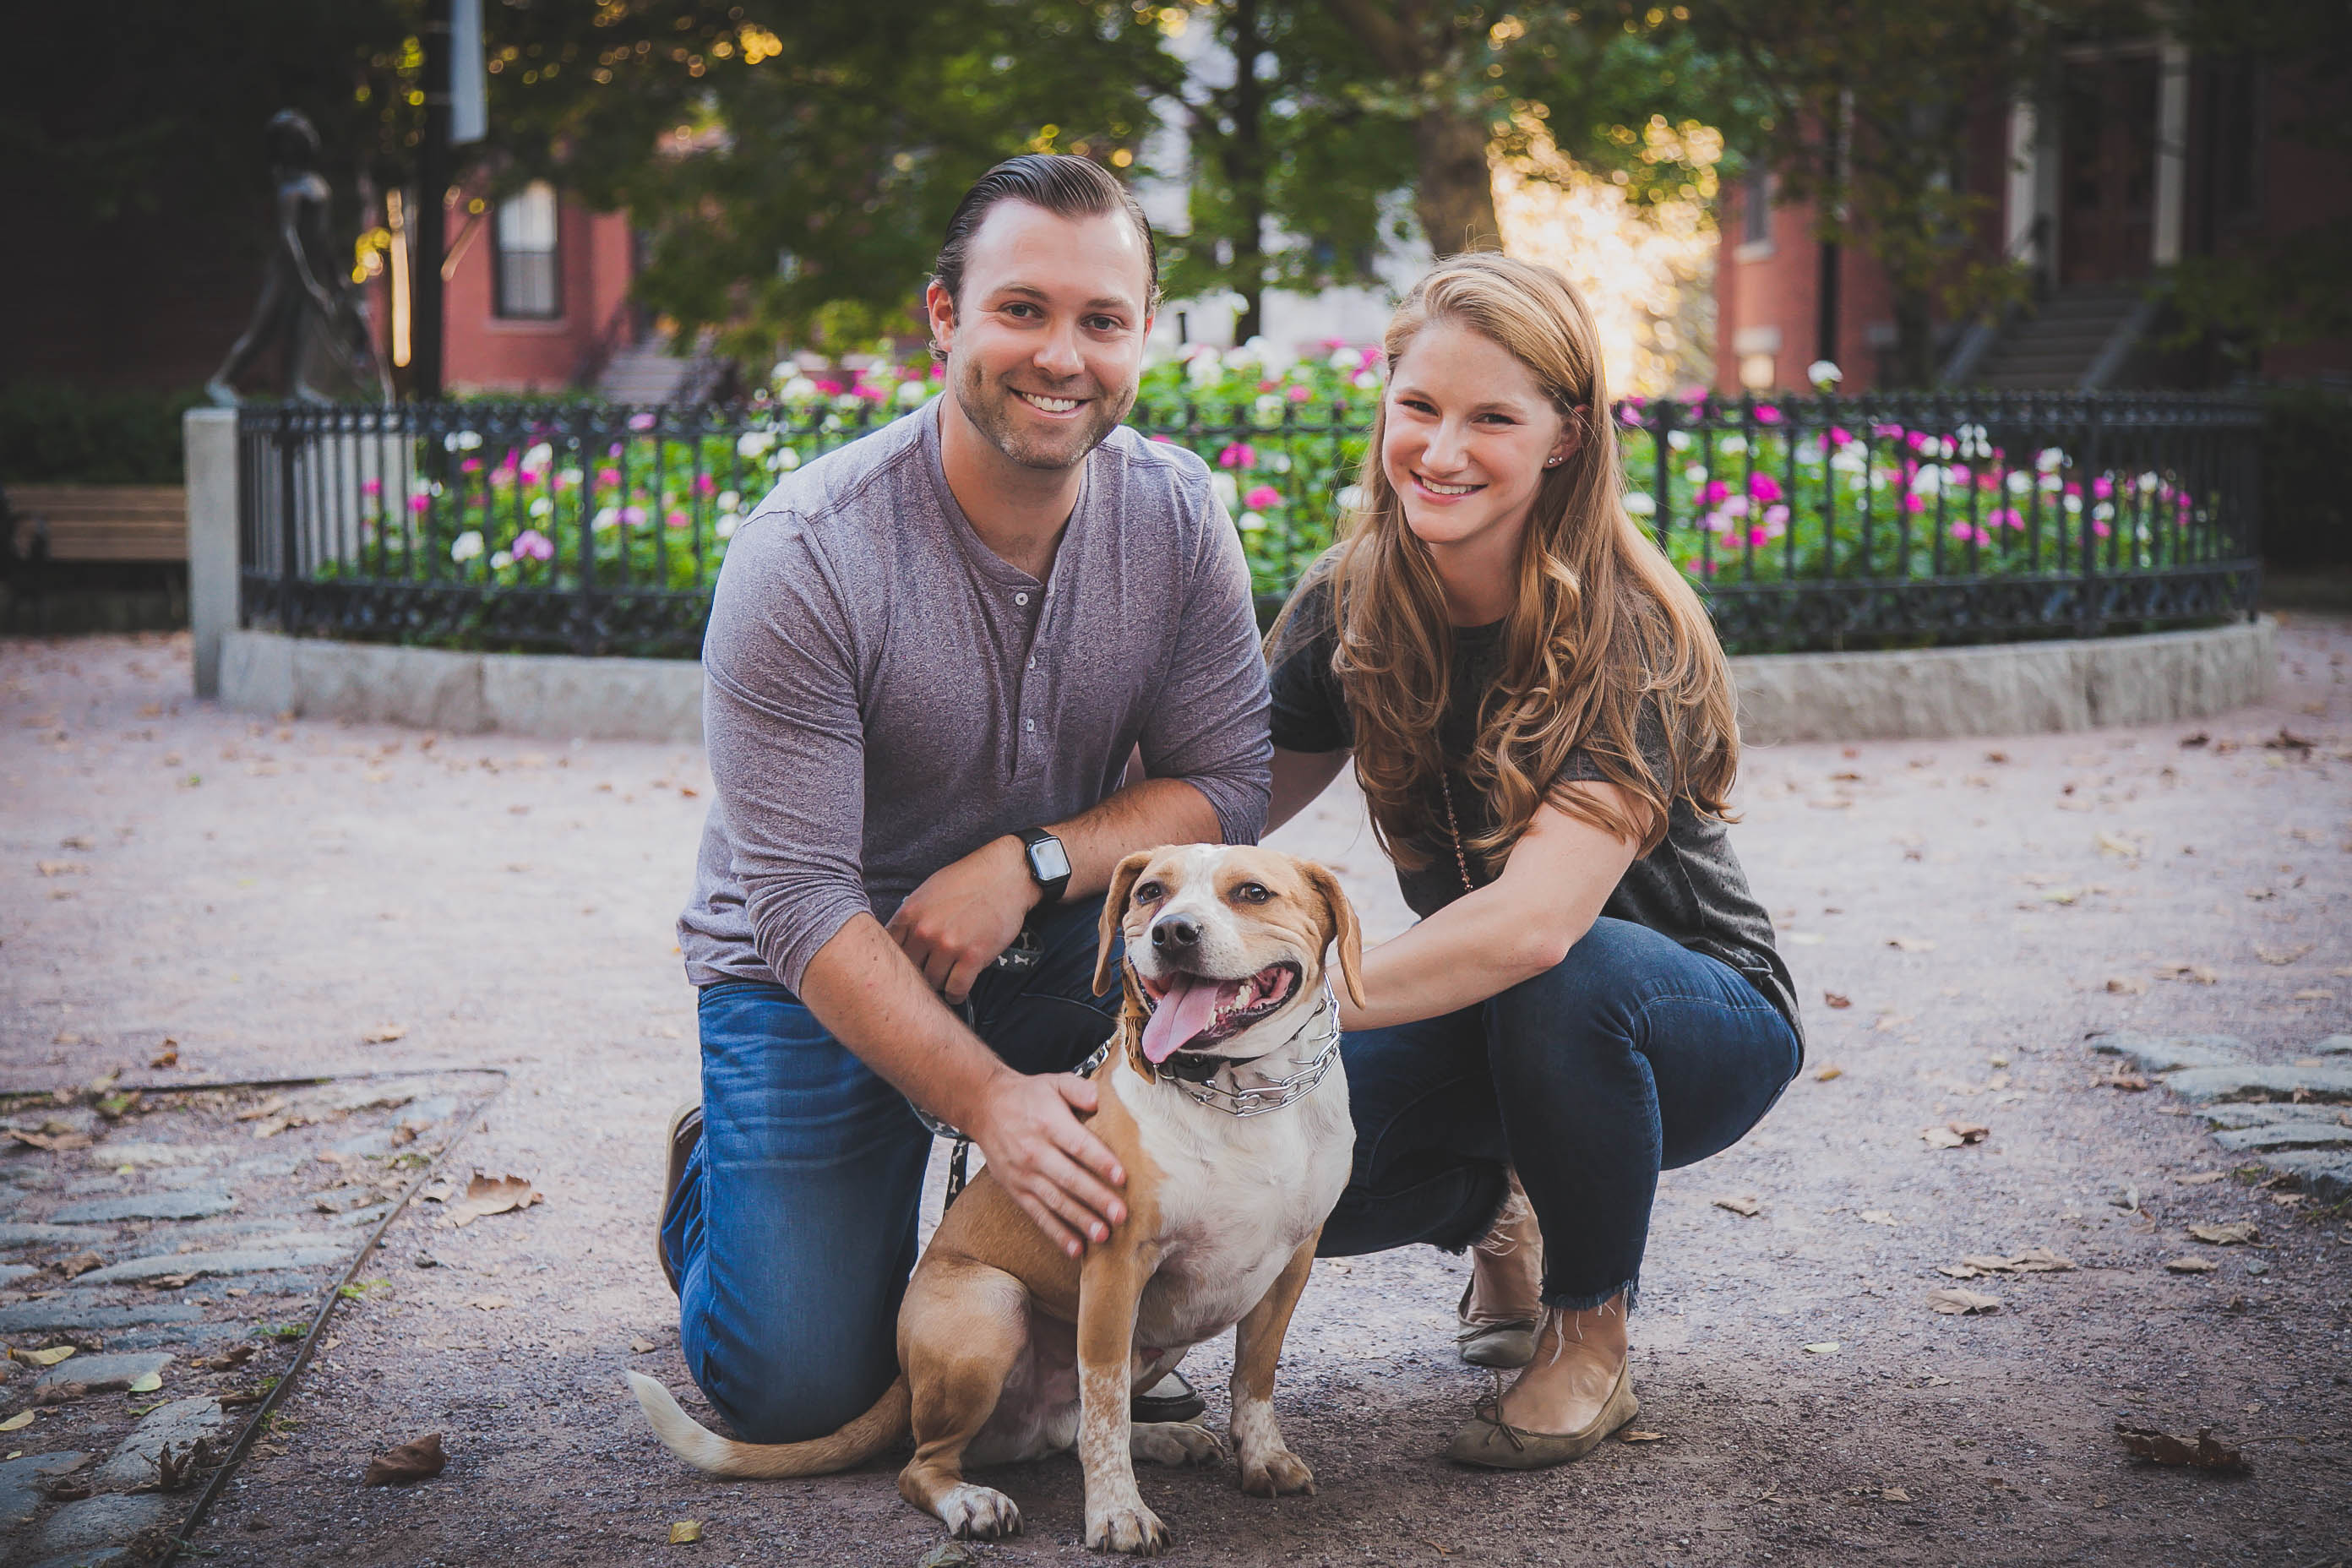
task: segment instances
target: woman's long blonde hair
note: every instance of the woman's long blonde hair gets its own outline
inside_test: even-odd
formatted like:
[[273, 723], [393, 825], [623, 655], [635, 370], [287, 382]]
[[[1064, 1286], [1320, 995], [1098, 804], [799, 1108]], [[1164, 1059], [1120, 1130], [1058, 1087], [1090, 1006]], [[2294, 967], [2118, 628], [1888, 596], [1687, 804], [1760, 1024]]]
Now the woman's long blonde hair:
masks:
[[[1498, 679], [1483, 697], [1466, 777], [1489, 801], [1496, 826], [1464, 844], [1468, 854], [1497, 871], [1540, 804], [1549, 803], [1649, 852], [1664, 836], [1672, 803], [1685, 797], [1703, 815], [1724, 816], [1739, 752], [1734, 694], [1721, 645], [1699, 597], [1622, 507], [1620, 458], [1591, 316], [1572, 286], [1553, 271], [1491, 253], [1449, 258], [1417, 285], [1393, 315], [1382, 344], [1391, 368], [1424, 328], [1446, 321], [1485, 335], [1520, 360], [1581, 438], [1572, 456], [1542, 477], [1524, 534]], [[1427, 862], [1406, 841], [1444, 842], [1447, 823], [1433, 806], [1444, 766], [1438, 736], [1455, 648], [1441, 584], [1429, 549], [1411, 531], [1381, 458], [1387, 415], [1383, 398], [1362, 467], [1360, 504], [1339, 542], [1309, 576], [1328, 576], [1339, 637], [1334, 663], [1354, 720], [1353, 764], [1384, 850], [1408, 867]], [[1585, 793], [1554, 784], [1565, 758], [1582, 745], [1605, 776], [1646, 807], [1629, 816]], [[1654, 775], [1636, 741], [1645, 703], [1662, 727], [1668, 772]]]

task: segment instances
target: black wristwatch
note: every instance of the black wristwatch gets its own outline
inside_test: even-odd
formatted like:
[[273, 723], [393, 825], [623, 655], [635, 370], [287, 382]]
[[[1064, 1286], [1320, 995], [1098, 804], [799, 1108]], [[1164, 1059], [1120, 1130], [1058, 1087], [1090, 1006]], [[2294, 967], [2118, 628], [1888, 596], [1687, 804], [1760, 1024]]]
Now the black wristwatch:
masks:
[[1065, 847], [1057, 837], [1040, 828], [1019, 830], [1018, 837], [1024, 841], [1028, 872], [1040, 889], [1039, 906], [1058, 902], [1066, 890], [1071, 877], [1071, 869]]

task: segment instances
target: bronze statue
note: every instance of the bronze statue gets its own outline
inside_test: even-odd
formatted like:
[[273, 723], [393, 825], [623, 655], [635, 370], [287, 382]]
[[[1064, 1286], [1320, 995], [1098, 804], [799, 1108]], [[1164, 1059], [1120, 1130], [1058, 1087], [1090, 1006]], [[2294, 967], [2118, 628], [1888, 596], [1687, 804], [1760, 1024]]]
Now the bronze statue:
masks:
[[321, 148], [318, 133], [305, 115], [289, 109], [274, 115], [266, 131], [277, 195], [275, 238], [252, 319], [205, 389], [215, 404], [232, 406], [239, 401], [234, 384], [274, 342], [283, 344], [284, 359], [281, 395], [308, 402], [335, 401], [318, 384], [320, 371], [338, 372], [353, 395], [389, 402], [393, 394], [389, 374], [374, 343], [364, 297], [347, 282], [348, 265], [340, 264], [330, 233], [331, 186], [317, 171]]

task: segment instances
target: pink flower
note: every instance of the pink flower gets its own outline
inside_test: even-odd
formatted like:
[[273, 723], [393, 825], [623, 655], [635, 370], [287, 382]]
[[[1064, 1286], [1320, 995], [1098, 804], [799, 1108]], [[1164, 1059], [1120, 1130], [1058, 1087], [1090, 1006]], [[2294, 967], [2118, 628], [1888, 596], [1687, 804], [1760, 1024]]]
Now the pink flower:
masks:
[[1783, 531], [1790, 515], [1788, 506], [1776, 504], [1768, 508], [1763, 515], [1766, 526], [1769, 529], [1773, 537], [1779, 537]]
[[652, 429], [657, 421], [656, 416], [650, 413], [640, 413], [631, 416], [627, 422], [629, 429], [641, 431]]
[[1254, 447], [1246, 443], [1235, 443], [1227, 446], [1219, 452], [1218, 460], [1221, 466], [1229, 468], [1255, 468], [1257, 459]]
[[377, 497], [383, 493], [383, 480], [376, 479], [369, 479], [363, 482], [361, 488], [363, 494], [370, 497]]
[[553, 542], [545, 535], [536, 529], [525, 531], [517, 537], [510, 552], [517, 560], [530, 559], [544, 562], [552, 559], [554, 552]]
[[1302, 403], [1311, 400], [1312, 395], [1312, 387], [1303, 384], [1294, 384], [1288, 387], [1286, 395], [1290, 402]]
[[929, 379], [935, 381], [943, 381], [945, 377], [944, 363], [934, 363], [929, 367]]
[[1769, 405], [1760, 405], [1755, 411], [1755, 416], [1759, 423], [1765, 425], [1777, 425], [1782, 421], [1783, 416], [1777, 406]]
[[717, 486], [712, 475], [706, 473], [698, 476], [695, 486], [697, 493], [703, 497], [707, 498], [716, 495]]
[[430, 510], [431, 497], [426, 494], [417, 494], [410, 496], [408, 504], [411, 512], [421, 515]]
[[1148, 438], [1153, 441], [1171, 444], [1171, 438], [1164, 434], [1154, 434]]
[[647, 511], [643, 506], [630, 505], [622, 509], [621, 515], [623, 521], [632, 526], [643, 526], [647, 520]]
[[1898, 424], [1878, 423], [1871, 426], [1871, 436], [1881, 438], [1905, 437], [1908, 440], [1916, 451], [1918, 438]]
[[1850, 432], [1841, 427], [1832, 426], [1828, 432], [1832, 444], [1837, 447], [1843, 447], [1852, 442], [1853, 438]]
[[1261, 484], [1247, 491], [1242, 498], [1244, 505], [1248, 510], [1259, 511], [1283, 505], [1283, 498], [1280, 492], [1273, 486]]
[[2103, 521], [2094, 520], [2093, 528], [2095, 535], [2100, 538], [2108, 538], [2112, 532], [2110, 525]]
[[1621, 425], [1629, 428], [1637, 426], [1640, 423], [1640, 415], [1637, 409], [1630, 405], [1621, 405], [1617, 410], [1617, 418]]
[[1748, 531], [1748, 542], [1750, 546], [1762, 546], [1775, 536], [1772, 531], [1762, 526], [1756, 526]]
[[1954, 523], [1950, 531], [1951, 537], [1964, 542], [1972, 542], [1980, 545], [1991, 543], [1991, 535], [1964, 519]]
[[1360, 361], [1360, 370], [1371, 370], [1379, 367], [1384, 363], [1384, 351], [1378, 345], [1365, 347], [1362, 352]]
[[1769, 474], [1759, 472], [1750, 476], [1748, 486], [1749, 494], [1758, 501], [1769, 502], [1780, 500], [1784, 493], [1780, 484]]
[[607, 467], [599, 469], [596, 475], [596, 484], [604, 487], [617, 487], [621, 481], [620, 471], [614, 468]]
[[2083, 488], [2078, 482], [2068, 481], [2063, 484], [2063, 494], [2079, 498], [2083, 493]]
[[674, 530], [682, 530], [690, 526], [692, 521], [689, 513], [682, 509], [670, 510], [664, 519], [667, 527]]
[[1947, 468], [1946, 472], [1948, 478], [1955, 483], [1965, 483], [1971, 478], [1971, 470], [1968, 465], [1963, 463], [1953, 463]]
[[479, 472], [483, 466], [479, 458], [468, 458], [462, 460], [460, 464], [460, 471], [468, 474]]
[[2114, 491], [2113, 480], [2105, 476], [2099, 476], [2093, 482], [2092, 492], [2095, 499], [2105, 500], [2112, 498]]
[[826, 379], [815, 381], [814, 385], [817, 392], [827, 396], [837, 396], [844, 391], [842, 384], [836, 381]]
[[1916, 492], [1906, 492], [1903, 498], [1903, 506], [1906, 512], [1913, 514], [1923, 512], [1927, 508], [1927, 500]]
[[1718, 570], [1718, 563], [1713, 561], [1693, 557], [1686, 560], [1684, 564], [1685, 571], [1692, 574], [1712, 575]]
[[1732, 525], [1730, 517], [1726, 511], [1718, 510], [1708, 512], [1702, 518], [1700, 526], [1709, 531], [1721, 535], [1728, 534]]
[[1711, 507], [1719, 504], [1730, 494], [1730, 488], [1727, 482], [1720, 480], [1711, 480], [1703, 489], [1700, 498], [1700, 504]]
[[1257, 383], [1256, 391], [1260, 394], [1269, 394], [1276, 390], [1280, 384], [1273, 379], [1262, 379]]

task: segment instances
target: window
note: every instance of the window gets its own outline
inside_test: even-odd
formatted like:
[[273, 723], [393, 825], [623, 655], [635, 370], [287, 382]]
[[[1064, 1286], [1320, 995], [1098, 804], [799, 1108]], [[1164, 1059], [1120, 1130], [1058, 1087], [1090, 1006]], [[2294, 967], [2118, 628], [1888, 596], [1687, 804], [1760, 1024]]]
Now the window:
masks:
[[495, 216], [495, 311], [500, 318], [552, 320], [562, 315], [558, 245], [558, 201], [553, 186], [544, 181], [530, 184], [519, 193], [499, 202]]
[[1759, 161], [1751, 166], [1743, 181], [1741, 244], [1748, 246], [1769, 245], [1771, 240], [1771, 181], [1769, 168]]

